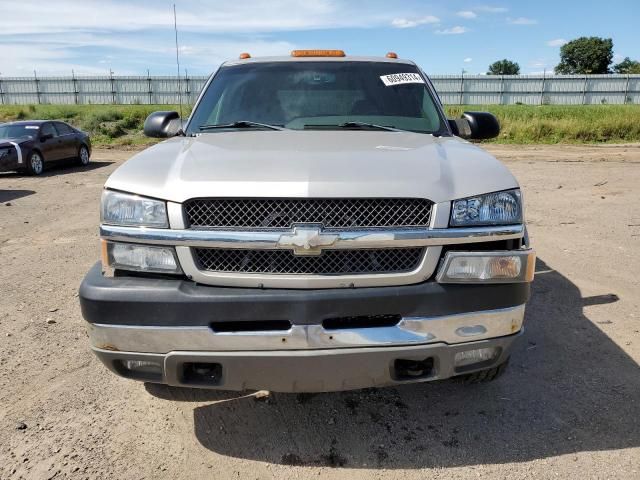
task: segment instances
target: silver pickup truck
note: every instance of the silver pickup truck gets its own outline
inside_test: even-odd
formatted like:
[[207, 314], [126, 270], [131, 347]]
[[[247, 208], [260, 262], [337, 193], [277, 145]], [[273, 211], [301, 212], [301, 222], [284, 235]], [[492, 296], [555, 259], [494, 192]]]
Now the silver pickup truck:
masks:
[[90, 270], [79, 289], [82, 313], [89, 325], [92, 350], [110, 370], [127, 378], [179, 386], [230, 390], [261, 389], [285, 392], [331, 391], [404, 384], [456, 377], [474, 382], [492, 380], [503, 372], [515, 340], [520, 336], [535, 264], [524, 222], [522, 195], [515, 177], [493, 156], [463, 139], [487, 139], [499, 134], [498, 122], [490, 113], [466, 112], [461, 119], [448, 121], [430, 79], [414, 64], [391, 53], [384, 57], [350, 57], [340, 51], [295, 51], [288, 57], [252, 58], [247, 54], [222, 65], [209, 79], [186, 122], [175, 112], [155, 112], [145, 121], [145, 134], [169, 139], [133, 156], [109, 177], [102, 196], [100, 235], [103, 260]]

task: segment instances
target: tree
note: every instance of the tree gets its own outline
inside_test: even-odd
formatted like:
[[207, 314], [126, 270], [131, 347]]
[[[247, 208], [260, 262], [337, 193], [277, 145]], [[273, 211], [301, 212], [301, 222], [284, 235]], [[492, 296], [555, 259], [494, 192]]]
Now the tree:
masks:
[[631, 60], [628, 56], [623, 61], [615, 65], [613, 69], [616, 73], [621, 74], [640, 74], [640, 62], [635, 60]]
[[497, 61], [490, 65], [487, 74], [490, 75], [518, 75], [520, 72], [520, 67], [518, 63], [511, 61], [507, 59], [502, 59], [504, 60]]
[[598, 37], [580, 37], [569, 42], [561, 47], [560, 52], [561, 61], [555, 68], [556, 74], [603, 74], [610, 73], [609, 67], [612, 62], [613, 54], [613, 43], [611, 38], [606, 39]]

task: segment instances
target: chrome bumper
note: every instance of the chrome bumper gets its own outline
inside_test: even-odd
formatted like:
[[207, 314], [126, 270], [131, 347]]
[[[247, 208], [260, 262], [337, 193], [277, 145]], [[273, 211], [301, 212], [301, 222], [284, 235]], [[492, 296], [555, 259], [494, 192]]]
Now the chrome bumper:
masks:
[[[95, 354], [113, 372], [126, 378], [183, 387], [191, 387], [227, 390], [269, 390], [277, 392], [322, 392], [346, 390], [440, 380], [463, 374], [494, 367], [508, 361], [514, 341], [520, 336], [516, 335], [451, 345], [440, 343], [426, 345], [304, 350], [248, 351], [181, 351], [164, 354], [124, 352], [94, 349]], [[458, 356], [469, 352], [490, 350], [493, 356], [487, 360], [463, 366], [458, 362]]]
[[301, 350], [422, 345], [435, 343], [456, 344], [511, 335], [522, 329], [525, 305], [494, 310], [433, 317], [405, 317], [396, 326], [329, 330], [320, 325], [295, 325], [285, 331], [227, 332], [219, 333], [206, 326], [168, 326], [135, 326], [96, 324], [88, 324], [92, 348], [102, 350], [153, 353], [164, 353], [180, 351], [263, 351]]

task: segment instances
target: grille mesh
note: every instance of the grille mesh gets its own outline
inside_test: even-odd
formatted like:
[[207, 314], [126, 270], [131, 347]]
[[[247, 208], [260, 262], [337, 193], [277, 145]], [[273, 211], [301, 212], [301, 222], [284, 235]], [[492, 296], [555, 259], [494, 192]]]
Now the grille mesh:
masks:
[[423, 255], [424, 248], [368, 249], [346, 250], [326, 250], [317, 256], [297, 256], [288, 250], [211, 249], [197, 248], [193, 250], [200, 270], [220, 272], [282, 274], [359, 274], [407, 272], [416, 269]]
[[402, 198], [371, 199], [367, 198], [345, 199], [243, 199], [223, 198], [221, 199], [195, 199], [187, 201], [184, 206], [188, 223], [193, 228], [255, 228], [288, 229], [297, 223], [312, 223], [321, 224], [326, 228], [352, 228], [428, 226], [433, 203], [426, 199]]

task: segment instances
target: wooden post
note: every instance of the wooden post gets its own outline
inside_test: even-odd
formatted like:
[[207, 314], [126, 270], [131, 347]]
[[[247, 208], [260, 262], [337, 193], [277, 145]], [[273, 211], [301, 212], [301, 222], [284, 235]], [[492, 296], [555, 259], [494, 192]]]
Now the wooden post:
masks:
[[113, 76], [113, 72], [110, 68], [110, 80], [111, 90], [112, 104], [114, 104], [116, 103], [115, 99], [116, 101], [115, 94], [116, 96], [114, 80]]
[[74, 71], [72, 68], [72, 79], [74, 98], [74, 102], [77, 106], [78, 102], [78, 95], [77, 80], [76, 80]]
[[147, 80], [148, 92], [148, 96], [149, 104], [152, 104], [153, 102], [153, 95], [152, 86], [149, 69], [147, 69]]
[[37, 98], [37, 103], [40, 104], [41, 102], [39, 87], [39, 81], [37, 77], [37, 73], [35, 69], [34, 71], [34, 74], [35, 86]]
[[627, 74], [625, 87], [624, 100], [623, 104], [627, 105], [627, 100], [629, 91], [630, 75], [631, 74]]

